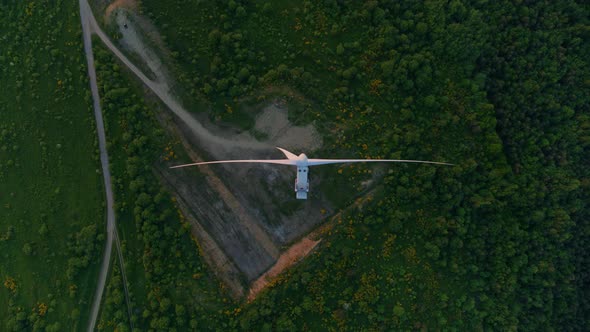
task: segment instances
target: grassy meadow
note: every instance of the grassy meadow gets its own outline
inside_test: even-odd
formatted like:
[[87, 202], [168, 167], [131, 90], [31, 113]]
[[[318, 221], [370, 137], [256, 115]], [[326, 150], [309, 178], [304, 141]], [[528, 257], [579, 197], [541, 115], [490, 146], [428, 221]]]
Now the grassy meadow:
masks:
[[0, 310], [0, 330], [45, 329], [51, 331], [84, 329], [94, 290], [101, 255], [105, 224], [104, 219], [103, 193], [93, 115], [82, 46], [80, 21], [77, 1], [57, 2], [36, 1], [0, 4], [0, 132], [0, 253], [0, 302], [5, 304]]

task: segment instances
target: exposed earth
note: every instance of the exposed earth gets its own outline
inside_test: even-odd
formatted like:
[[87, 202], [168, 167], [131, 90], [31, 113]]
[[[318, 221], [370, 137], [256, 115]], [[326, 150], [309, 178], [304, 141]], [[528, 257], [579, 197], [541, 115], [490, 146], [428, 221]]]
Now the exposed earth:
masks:
[[288, 119], [288, 109], [280, 103], [273, 102], [259, 113], [256, 119], [255, 129], [268, 135], [268, 142], [272, 142], [278, 146], [282, 147], [286, 147], [296, 154], [304, 151], [308, 152], [318, 149], [322, 143], [319, 134], [312, 125], [302, 126], [293, 126]]

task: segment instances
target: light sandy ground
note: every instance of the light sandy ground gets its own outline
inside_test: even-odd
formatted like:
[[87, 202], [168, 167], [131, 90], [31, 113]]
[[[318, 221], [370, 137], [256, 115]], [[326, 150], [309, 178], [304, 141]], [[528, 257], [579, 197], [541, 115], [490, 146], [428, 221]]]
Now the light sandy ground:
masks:
[[274, 145], [288, 149], [297, 154], [304, 152], [308, 153], [321, 147], [322, 143], [321, 137], [313, 125], [301, 126], [293, 126], [288, 119], [288, 109], [278, 103], [272, 103], [263, 110], [256, 118], [255, 129], [268, 135], [268, 141]]
[[152, 49], [146, 46], [146, 43], [137, 27], [135, 21], [131, 21], [129, 17], [133, 17], [134, 14], [124, 9], [119, 9], [114, 12], [115, 20], [122, 37], [119, 41], [124, 48], [133, 52], [136, 53], [143, 62], [155, 76], [155, 81], [161, 83], [166, 86], [169, 86], [169, 77], [168, 73], [160, 59]]

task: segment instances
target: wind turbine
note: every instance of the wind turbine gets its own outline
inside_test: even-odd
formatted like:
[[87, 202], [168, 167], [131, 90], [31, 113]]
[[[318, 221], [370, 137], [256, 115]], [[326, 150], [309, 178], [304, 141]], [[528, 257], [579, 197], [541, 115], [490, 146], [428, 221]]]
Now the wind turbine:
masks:
[[377, 162], [391, 162], [414, 163], [419, 163], [443, 165], [449, 166], [454, 164], [441, 162], [414, 160], [377, 159], [309, 159], [303, 152], [298, 156], [284, 149], [277, 147], [288, 159], [249, 160], [229, 160], [217, 161], [201, 162], [179, 165], [171, 167], [172, 169], [193, 166], [228, 163], [263, 163], [284, 165], [297, 166], [297, 176], [295, 182], [296, 199], [307, 199], [307, 194], [309, 190], [308, 172], [310, 166], [341, 163]]

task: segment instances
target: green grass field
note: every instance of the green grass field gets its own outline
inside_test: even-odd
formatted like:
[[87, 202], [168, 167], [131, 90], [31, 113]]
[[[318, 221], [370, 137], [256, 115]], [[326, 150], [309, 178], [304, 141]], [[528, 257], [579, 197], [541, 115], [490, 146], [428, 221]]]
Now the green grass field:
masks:
[[0, 330], [45, 328], [49, 330], [80, 330], [84, 328], [95, 287], [104, 230], [102, 186], [94, 128], [94, 118], [90, 102], [84, 55], [82, 51], [77, 1], [68, 1], [57, 4], [47, 1], [26, 2], [0, 5], [0, 18], [2, 46], [0, 50], [0, 251], [2, 255], [0, 262], [0, 302], [6, 304], [0, 310]]

